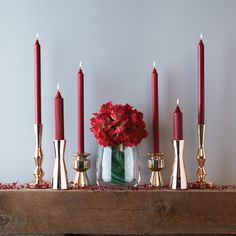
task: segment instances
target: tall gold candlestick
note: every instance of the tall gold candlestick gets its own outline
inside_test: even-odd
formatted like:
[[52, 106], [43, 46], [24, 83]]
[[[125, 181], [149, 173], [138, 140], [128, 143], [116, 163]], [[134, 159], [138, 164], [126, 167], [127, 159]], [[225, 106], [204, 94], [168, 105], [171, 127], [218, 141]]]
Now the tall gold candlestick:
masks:
[[32, 184], [36, 184], [36, 185], [45, 183], [43, 179], [44, 173], [43, 169], [42, 168], [43, 155], [42, 148], [42, 137], [43, 125], [41, 124], [36, 124], [34, 125], [35, 139], [35, 152], [34, 156], [35, 162], [36, 167], [34, 172], [35, 180]]
[[204, 167], [206, 158], [205, 151], [204, 142], [205, 144], [205, 124], [199, 124], [198, 127], [198, 141], [199, 145], [197, 155], [198, 168], [197, 173], [197, 182], [200, 184], [205, 184], [206, 182], [206, 178], [205, 180], [206, 175], [207, 175]]

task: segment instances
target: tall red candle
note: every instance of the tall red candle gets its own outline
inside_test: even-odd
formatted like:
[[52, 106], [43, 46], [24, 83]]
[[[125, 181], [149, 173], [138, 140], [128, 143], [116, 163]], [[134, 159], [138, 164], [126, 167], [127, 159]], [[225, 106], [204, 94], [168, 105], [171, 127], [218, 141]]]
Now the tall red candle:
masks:
[[205, 122], [204, 111], [205, 107], [204, 94], [204, 46], [202, 36], [202, 34], [201, 33], [200, 40], [198, 46], [198, 69], [199, 73], [198, 86], [198, 124], [204, 124]]
[[77, 106], [78, 104], [78, 110], [77, 108], [78, 114], [78, 153], [84, 153], [84, 76], [81, 63], [80, 62], [80, 66], [79, 71], [77, 77], [77, 92], [78, 98], [77, 96], [78, 101]]
[[55, 111], [55, 140], [64, 140], [64, 101], [59, 90], [59, 86], [58, 84], [57, 91], [56, 95], [54, 99]]
[[38, 38], [38, 34], [37, 36], [34, 47], [35, 68], [35, 124], [41, 124], [41, 59], [40, 46]]
[[177, 98], [177, 103], [175, 111], [173, 113], [173, 140], [183, 140], [183, 116], [179, 106], [179, 101]]
[[159, 153], [159, 123], [158, 104], [158, 74], [155, 66], [155, 62], [153, 63], [152, 80], [152, 120], [153, 138], [153, 152], [155, 153]]

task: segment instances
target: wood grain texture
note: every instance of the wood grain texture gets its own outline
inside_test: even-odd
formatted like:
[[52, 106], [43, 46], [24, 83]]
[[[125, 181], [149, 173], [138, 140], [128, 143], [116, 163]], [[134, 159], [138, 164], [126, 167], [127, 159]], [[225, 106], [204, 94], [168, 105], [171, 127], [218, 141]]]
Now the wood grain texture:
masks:
[[217, 190], [198, 190], [176, 191], [167, 190], [137, 191], [80, 191], [70, 190], [66, 191], [44, 190], [5, 190], [0, 192], [0, 234], [20, 233], [81, 234], [189, 234], [193, 233], [198, 234], [232, 234], [236, 233], [236, 190], [221, 191]]

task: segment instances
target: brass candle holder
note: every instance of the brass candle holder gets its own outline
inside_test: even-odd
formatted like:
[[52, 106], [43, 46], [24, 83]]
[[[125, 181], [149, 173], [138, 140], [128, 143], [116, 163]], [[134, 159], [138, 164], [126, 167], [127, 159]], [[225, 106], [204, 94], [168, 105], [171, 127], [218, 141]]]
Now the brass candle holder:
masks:
[[68, 184], [68, 179], [66, 167], [64, 157], [65, 150], [66, 144], [66, 140], [54, 140], [53, 142], [54, 146], [55, 156], [55, 160], [53, 172], [52, 184], [52, 188], [55, 189], [68, 189], [69, 185]]
[[202, 186], [207, 184], [208, 185], [212, 185], [214, 184], [206, 180], [206, 174], [207, 176], [205, 169], [205, 163], [206, 159], [205, 150], [204, 143], [205, 145], [205, 124], [198, 124], [198, 143], [199, 145], [197, 155], [198, 168], [197, 171], [197, 180], [196, 182]]
[[36, 167], [34, 172], [35, 180], [30, 184], [34, 185], [38, 185], [43, 184], [46, 182], [43, 180], [44, 172], [42, 168], [43, 155], [42, 148], [42, 137], [43, 125], [41, 124], [36, 124], [34, 125], [35, 139], [35, 151], [34, 158]]
[[173, 140], [174, 152], [174, 161], [172, 169], [171, 177], [169, 185], [171, 189], [187, 189], [187, 180], [184, 162], [183, 158], [184, 144], [184, 140]]
[[76, 158], [75, 159], [73, 163], [73, 168], [77, 171], [75, 177], [74, 182], [74, 186], [77, 186], [77, 188], [82, 187], [88, 186], [89, 184], [89, 180], [86, 172], [90, 167], [90, 160], [86, 158], [91, 154], [85, 153], [76, 153], [72, 155]]
[[164, 158], [164, 153], [148, 153], [148, 155], [150, 158], [150, 160], [148, 160], [148, 168], [152, 171], [151, 174], [150, 182], [150, 186], [156, 187], [160, 187], [164, 186], [164, 179], [163, 179], [161, 171], [164, 167], [164, 161], [163, 156]]
[[205, 163], [206, 156], [205, 155], [205, 150], [204, 146], [205, 140], [205, 124], [199, 124], [198, 127], [198, 143], [199, 145], [197, 155], [198, 168], [197, 173], [197, 182], [201, 184], [205, 184], [205, 182], [206, 172], [204, 167]]

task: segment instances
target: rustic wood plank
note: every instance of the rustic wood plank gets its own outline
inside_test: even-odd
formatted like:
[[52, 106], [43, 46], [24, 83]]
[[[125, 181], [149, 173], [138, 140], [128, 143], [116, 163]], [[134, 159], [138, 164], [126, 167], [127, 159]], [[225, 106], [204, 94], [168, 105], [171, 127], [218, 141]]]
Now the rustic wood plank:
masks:
[[5, 190], [0, 192], [0, 234], [21, 233], [68, 234], [193, 234], [232, 234], [236, 233], [236, 190], [198, 190], [176, 191], [167, 190], [135, 191], [81, 191], [70, 190], [66, 191], [44, 190]]

